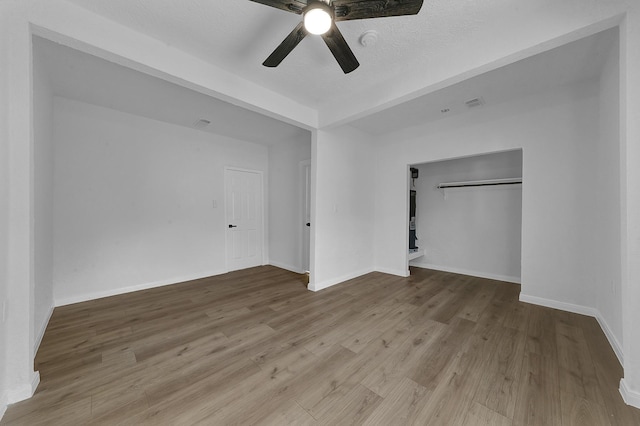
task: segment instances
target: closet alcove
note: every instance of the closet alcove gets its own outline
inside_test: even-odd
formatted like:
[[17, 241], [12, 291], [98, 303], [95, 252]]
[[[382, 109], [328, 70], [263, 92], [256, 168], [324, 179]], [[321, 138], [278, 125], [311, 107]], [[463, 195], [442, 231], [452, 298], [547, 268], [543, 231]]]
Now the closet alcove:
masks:
[[[520, 283], [521, 270], [522, 188], [522, 150], [512, 150], [410, 165], [409, 179], [410, 195], [409, 215], [415, 214], [414, 220], [409, 219], [409, 265], [511, 282]], [[413, 245], [413, 232], [416, 238]]]

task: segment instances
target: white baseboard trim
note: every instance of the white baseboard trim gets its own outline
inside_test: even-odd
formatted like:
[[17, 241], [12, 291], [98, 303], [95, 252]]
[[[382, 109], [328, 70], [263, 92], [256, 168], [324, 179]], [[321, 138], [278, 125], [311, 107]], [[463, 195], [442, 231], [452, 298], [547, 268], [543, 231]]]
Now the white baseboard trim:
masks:
[[490, 279], [500, 281], [513, 283], [517, 284], [521, 284], [521, 278], [517, 277], [494, 274], [468, 270], [452, 267], [443, 266], [416, 261], [410, 262], [410, 266], [441, 271], [482, 278]]
[[603, 317], [597, 309], [569, 303], [556, 301], [554, 300], [532, 296], [521, 293], [518, 299], [522, 302], [538, 305], [588, 316], [595, 318], [603, 331], [621, 365], [624, 366], [624, 353], [622, 347], [609, 326]]
[[574, 304], [563, 302], [553, 300], [524, 294], [521, 292], [519, 297], [519, 301], [523, 302], [556, 309], [588, 316], [595, 317], [597, 311], [592, 308]]
[[300, 268], [296, 267], [282, 263], [275, 261], [270, 261], [268, 264], [275, 267], [286, 270], [296, 273], [301, 274], [305, 272]]
[[6, 412], [7, 408], [8, 405], [6, 392], [3, 392], [1, 396], [0, 394], [0, 422]]
[[362, 270], [350, 273], [336, 278], [323, 281], [319, 283], [313, 282], [308, 284], [307, 288], [312, 291], [316, 292], [327, 288], [344, 282], [361, 276], [369, 273], [374, 272], [373, 268], [367, 268]]
[[640, 408], [640, 392], [636, 392], [629, 389], [624, 378], [620, 382], [620, 386], [619, 390], [625, 403], [636, 408]]
[[40, 345], [45, 333], [47, 327], [53, 313], [55, 307], [53, 304], [49, 309], [49, 310], [45, 319], [39, 330], [34, 343], [34, 354], [37, 354]]
[[616, 355], [621, 365], [624, 366], [624, 352], [622, 346], [601, 314], [597, 309], [595, 318], [599, 324]]
[[408, 270], [398, 270], [387, 268], [380, 267], [376, 267], [374, 270], [377, 272], [393, 275], [401, 277], [406, 277], [410, 276], [410, 271]]
[[117, 295], [143, 290], [190, 281], [228, 273], [228, 271], [224, 270], [216, 270], [214, 271], [202, 272], [202, 273], [173, 278], [168, 280], [163, 280], [147, 283], [107, 290], [60, 298], [56, 298], [54, 302], [56, 307], [68, 305]]
[[7, 393], [7, 404], [11, 404], [15, 403], [31, 398], [35, 392], [40, 382], [40, 377], [39, 372], [33, 372], [32, 378], [30, 383], [25, 383], [15, 389], [10, 389]]

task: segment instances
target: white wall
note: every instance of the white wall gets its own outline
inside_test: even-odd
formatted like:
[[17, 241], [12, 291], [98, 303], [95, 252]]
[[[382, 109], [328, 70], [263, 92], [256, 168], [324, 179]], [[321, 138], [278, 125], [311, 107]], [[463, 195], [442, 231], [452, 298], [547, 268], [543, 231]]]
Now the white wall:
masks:
[[[9, 106], [7, 102], [0, 101], [0, 420], [6, 410], [8, 385], [7, 374], [6, 370], [8, 365], [6, 354], [8, 343], [5, 316], [5, 309], [7, 305], [7, 290], [9, 285], [8, 276], [8, 241], [9, 237], [8, 230], [9, 208], [8, 202], [9, 196], [9, 145], [8, 122], [8, 110]], [[8, 83], [6, 74], [2, 72], [9, 61], [8, 53], [9, 49], [7, 37], [0, 37], [0, 100], [9, 99]], [[6, 13], [4, 3], [0, 2], [0, 24], [7, 22], [2, 18]]]
[[[0, 111], [4, 116], [2, 134], [3, 152], [7, 157], [6, 189], [0, 203], [0, 209], [4, 210], [3, 217], [6, 221], [6, 238], [0, 241], [6, 256], [6, 265], [0, 285], [4, 286], [5, 309], [4, 340], [0, 348], [4, 353], [4, 363], [0, 372], [4, 377], [0, 379], [5, 385], [4, 389], [0, 390], [0, 399], [4, 393], [7, 402], [12, 403], [31, 397], [39, 382], [39, 375], [34, 369], [33, 325], [34, 321], [33, 303], [34, 283], [34, 239], [33, 228], [34, 220], [33, 149], [31, 37], [24, 10], [16, 2], [0, 2], [0, 37], [3, 41], [3, 48], [0, 52], [0, 78], [3, 91], [1, 101], [4, 105]], [[0, 412], [4, 405], [0, 400]]]
[[[54, 103], [55, 179], [54, 234], [54, 296], [57, 305], [158, 285], [178, 282], [225, 272], [224, 165], [267, 172], [268, 155], [266, 147], [173, 125], [87, 104], [56, 97]], [[217, 200], [218, 208], [213, 208], [213, 200]]]
[[305, 225], [302, 219], [302, 184], [299, 165], [301, 161], [310, 160], [311, 156], [311, 133], [309, 132], [306, 138], [300, 140], [280, 141], [269, 147], [269, 197], [268, 201], [269, 221], [268, 232], [269, 264], [296, 272], [303, 272], [302, 247], [302, 235]]
[[597, 84], [590, 83], [567, 87], [513, 102], [483, 108], [478, 110], [386, 136], [377, 150], [376, 243], [376, 268], [403, 272], [406, 267], [406, 165], [491, 152], [523, 148], [522, 231], [522, 293], [527, 296], [581, 306], [593, 306], [594, 296], [592, 275], [599, 262], [592, 250], [594, 226], [611, 226], [606, 223], [594, 223], [591, 213], [597, 207], [593, 195], [595, 155], [598, 133]]
[[53, 165], [53, 96], [46, 71], [39, 62], [37, 55], [34, 55], [33, 73], [34, 119], [34, 258], [35, 265], [34, 276], [34, 318], [33, 343], [35, 352], [41, 340], [54, 307], [53, 296], [53, 182], [54, 178]]
[[520, 282], [521, 243], [522, 189], [520, 185], [455, 188], [443, 190], [437, 188], [438, 183], [517, 177], [522, 175], [522, 151], [505, 152], [418, 165], [419, 178], [414, 181], [417, 194], [417, 210], [416, 214], [418, 245], [427, 254], [411, 262], [411, 265], [515, 282]]
[[619, 61], [618, 42], [610, 52], [601, 75], [599, 93], [599, 142], [596, 148], [597, 161], [595, 185], [593, 189], [595, 200], [599, 207], [596, 211], [596, 223], [609, 225], [594, 227], [593, 231], [596, 240], [597, 256], [600, 265], [595, 272], [596, 288], [595, 306], [609, 330], [607, 332], [614, 341], [614, 348], [619, 357], [622, 358], [622, 317], [621, 280], [620, 189], [620, 137], [619, 124], [620, 120], [619, 95]]
[[312, 247], [310, 289], [318, 290], [363, 274], [373, 270], [373, 211], [375, 190], [373, 184], [373, 158], [370, 137], [357, 130], [346, 126], [339, 129], [317, 131], [313, 142], [314, 156], [312, 167], [312, 196], [315, 200], [312, 204]]
[[639, 307], [640, 295], [640, 169], [638, 165], [640, 161], [640, 81], [637, 77], [640, 73], [640, 3], [635, 0], [626, 0], [628, 10], [621, 28], [620, 92], [621, 120], [621, 182], [622, 192], [621, 215], [622, 229], [621, 233], [622, 245], [622, 291], [624, 350], [624, 378], [621, 384], [621, 392], [628, 403], [640, 408], [640, 339], [638, 335], [637, 325], [640, 324], [640, 311]]

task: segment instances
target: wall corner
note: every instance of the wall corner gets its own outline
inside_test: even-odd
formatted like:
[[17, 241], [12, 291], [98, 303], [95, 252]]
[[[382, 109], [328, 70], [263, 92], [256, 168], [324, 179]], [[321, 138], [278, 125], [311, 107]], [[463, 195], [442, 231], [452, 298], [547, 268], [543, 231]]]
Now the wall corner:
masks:
[[40, 377], [39, 372], [36, 371], [32, 373], [30, 382], [22, 384], [13, 389], [9, 389], [6, 399], [8, 404], [12, 404], [31, 398], [34, 394], [40, 382]]

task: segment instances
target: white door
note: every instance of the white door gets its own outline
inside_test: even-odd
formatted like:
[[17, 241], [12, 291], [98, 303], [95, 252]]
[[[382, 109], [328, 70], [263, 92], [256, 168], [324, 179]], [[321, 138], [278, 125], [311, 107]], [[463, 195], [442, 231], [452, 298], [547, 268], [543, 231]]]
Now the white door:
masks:
[[310, 224], [311, 216], [310, 217], [311, 207], [310, 203], [311, 195], [311, 166], [309, 161], [305, 161], [301, 163], [301, 181], [303, 186], [302, 191], [302, 199], [303, 203], [302, 208], [303, 234], [302, 243], [302, 263], [303, 271], [309, 272], [310, 268], [310, 230], [311, 222]]
[[263, 203], [262, 172], [257, 172], [226, 168], [225, 173], [225, 184], [226, 232], [226, 249], [227, 267], [229, 271], [263, 265]]

